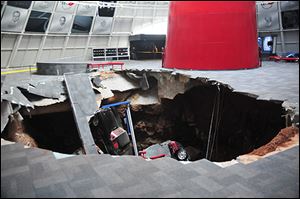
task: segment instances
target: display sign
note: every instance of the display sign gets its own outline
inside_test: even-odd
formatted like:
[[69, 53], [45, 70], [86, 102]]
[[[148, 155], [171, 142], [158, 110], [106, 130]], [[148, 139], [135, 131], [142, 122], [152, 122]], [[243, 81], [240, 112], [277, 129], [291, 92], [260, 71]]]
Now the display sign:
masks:
[[279, 16], [277, 11], [275, 12], [266, 12], [268, 11], [262, 13], [258, 13], [258, 29], [261, 30], [279, 30]]
[[114, 18], [110, 17], [100, 17], [96, 16], [95, 22], [93, 30], [93, 33], [98, 34], [110, 34], [110, 32], [112, 24], [112, 19]]
[[34, 4], [32, 9], [37, 11], [50, 12], [52, 11], [54, 4], [55, 6], [55, 1], [34, 1]]
[[50, 27], [49, 32], [54, 33], [68, 33], [70, 29], [70, 27], [72, 23], [72, 15], [70, 14], [55, 13], [53, 17], [53, 19]]
[[1, 31], [2, 31], [21, 32], [25, 24], [28, 11], [29, 10], [25, 9], [10, 6], [6, 6], [3, 15], [1, 22]]
[[97, 6], [88, 5], [84, 5], [80, 4], [77, 11], [76, 15], [92, 16], [94, 16], [95, 11], [96, 7]]
[[112, 17], [114, 16], [115, 8], [113, 7], [108, 7], [110, 6], [104, 7], [100, 7], [99, 5], [98, 10], [98, 16], [103, 17], [103, 16], [106, 17]]
[[272, 36], [266, 36], [265, 38], [264, 36], [263, 43], [263, 51], [266, 52], [272, 52], [273, 41]]
[[269, 12], [277, 12], [278, 10], [277, 2], [262, 2], [257, 5], [258, 13]]
[[76, 3], [72, 2], [64, 1], [60, 1], [57, 6], [56, 11], [66, 13], [74, 13], [75, 9], [77, 5]]

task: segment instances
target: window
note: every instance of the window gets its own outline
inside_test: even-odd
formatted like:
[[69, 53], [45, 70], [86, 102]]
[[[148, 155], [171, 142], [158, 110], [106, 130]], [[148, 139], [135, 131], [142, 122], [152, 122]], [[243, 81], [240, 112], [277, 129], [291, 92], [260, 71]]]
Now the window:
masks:
[[28, 9], [30, 7], [31, 3], [31, 1], [7, 1], [7, 5], [8, 5], [16, 7]]
[[111, 17], [115, 16], [114, 15], [115, 8], [114, 7], [110, 7], [109, 4], [110, 3], [116, 3], [116, 1], [100, 1], [105, 4], [106, 2], [108, 3], [107, 6], [101, 7], [100, 5], [98, 8], [98, 16]]
[[47, 29], [49, 21], [49, 19], [51, 15], [51, 13], [42, 12], [36, 11], [32, 11], [29, 18], [27, 25], [25, 30], [27, 31], [38, 32], [45, 32]]
[[75, 33], [89, 33], [90, 31], [91, 26], [93, 19], [93, 17], [85, 16], [75, 16], [75, 18], [73, 24], [72, 31], [70, 32]]
[[1, 2], [1, 13], [2, 11], [2, 10], [4, 2], [2, 0]]
[[299, 28], [299, 10], [291, 10], [293, 11], [288, 11], [282, 12], [282, 17], [283, 29], [288, 29]]

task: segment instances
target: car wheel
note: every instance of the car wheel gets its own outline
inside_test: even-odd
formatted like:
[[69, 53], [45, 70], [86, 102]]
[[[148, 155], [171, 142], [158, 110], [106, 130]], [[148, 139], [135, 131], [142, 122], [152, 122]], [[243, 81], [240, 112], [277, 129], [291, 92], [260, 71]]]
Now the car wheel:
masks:
[[187, 160], [188, 156], [187, 151], [186, 153], [186, 149], [185, 151], [182, 147], [181, 150], [180, 148], [176, 155], [178, 160], [181, 161]]

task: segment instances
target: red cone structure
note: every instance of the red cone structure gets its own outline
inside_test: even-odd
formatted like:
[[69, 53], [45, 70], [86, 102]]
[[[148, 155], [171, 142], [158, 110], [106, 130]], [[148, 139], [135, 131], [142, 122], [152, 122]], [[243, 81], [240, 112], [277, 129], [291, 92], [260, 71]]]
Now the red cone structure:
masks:
[[166, 43], [165, 54], [163, 67], [170, 68], [204, 70], [220, 70], [254, 68], [259, 67], [259, 57], [257, 39], [256, 10], [255, 1], [245, 1], [241, 2], [237, 1], [170, 1], [168, 28]]

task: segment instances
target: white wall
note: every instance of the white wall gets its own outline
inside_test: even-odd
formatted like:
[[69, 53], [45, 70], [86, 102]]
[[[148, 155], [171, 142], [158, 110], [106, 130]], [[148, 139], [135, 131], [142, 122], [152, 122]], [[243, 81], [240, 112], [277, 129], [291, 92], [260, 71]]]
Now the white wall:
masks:
[[[97, 17], [97, 6], [93, 11], [93, 23], [89, 33], [71, 33], [72, 24], [68, 32], [64, 33], [52, 33], [49, 31], [55, 14], [60, 12], [60, 3], [56, 0], [51, 11], [51, 15], [47, 29], [45, 32], [30, 32], [25, 30], [26, 24], [21, 32], [6, 32], [1, 30], [1, 68], [16, 67], [33, 65], [40, 60], [49, 60], [68, 57], [81, 57], [83, 61], [92, 60], [92, 48], [124, 48], [129, 47], [129, 36], [133, 34], [135, 30], [141, 33], [147, 34], [147, 32], [139, 31], [140, 28], [144, 28], [149, 25], [153, 28], [153, 24], [167, 21], [168, 11], [168, 2], [164, 1], [159, 2], [153, 1], [144, 1], [140, 2], [136, 1], [118, 1], [114, 16], [112, 19], [112, 25], [108, 34], [96, 34], [92, 32], [96, 15]], [[32, 1], [27, 13], [26, 22], [28, 21], [31, 11], [37, 10], [32, 6], [36, 6], [35, 1]], [[71, 11], [67, 11], [72, 15], [72, 23], [74, 19], [78, 12], [78, 4]], [[5, 12], [7, 1], [2, 1], [1, 19]], [[89, 2], [95, 6], [97, 2]], [[118, 6], [123, 4], [123, 7]]]
[[[282, 12], [289, 11], [299, 11], [299, 1], [269, 1], [269, 4], [263, 4], [268, 2], [266, 1], [257, 1], [256, 4], [257, 17], [258, 31], [259, 36], [265, 37], [269, 35], [276, 36], [277, 39], [276, 44], [276, 53], [280, 55], [289, 52], [299, 52], [299, 28], [284, 28], [282, 17]], [[267, 19], [269, 19], [269, 24]], [[292, 19], [295, 20], [297, 19]]]

